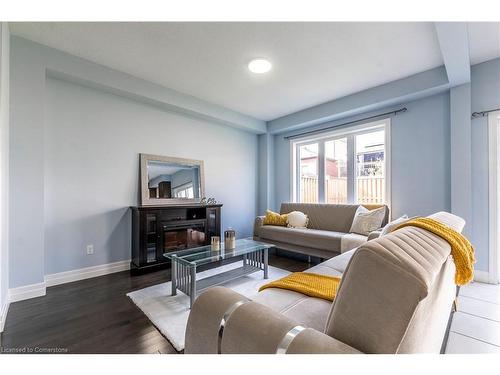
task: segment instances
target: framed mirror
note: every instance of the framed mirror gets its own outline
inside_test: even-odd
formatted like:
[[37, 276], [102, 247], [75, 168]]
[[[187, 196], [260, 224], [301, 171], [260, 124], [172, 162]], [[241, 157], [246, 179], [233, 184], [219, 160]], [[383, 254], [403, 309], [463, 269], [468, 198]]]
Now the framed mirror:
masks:
[[141, 196], [141, 205], [177, 205], [191, 203], [199, 203], [204, 194], [204, 176], [203, 161], [145, 154], [140, 154]]

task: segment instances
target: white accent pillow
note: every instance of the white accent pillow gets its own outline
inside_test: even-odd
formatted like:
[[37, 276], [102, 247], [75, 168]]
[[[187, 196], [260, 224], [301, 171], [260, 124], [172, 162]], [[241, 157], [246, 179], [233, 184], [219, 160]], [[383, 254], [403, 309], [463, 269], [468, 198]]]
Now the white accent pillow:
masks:
[[386, 208], [382, 207], [370, 211], [365, 207], [360, 205], [357, 210], [355, 214], [354, 219], [350, 231], [352, 233], [356, 233], [368, 236], [370, 232], [379, 229], [382, 225], [386, 212]]
[[307, 228], [307, 225], [309, 220], [307, 215], [302, 212], [298, 211], [293, 211], [288, 214], [287, 219], [287, 226], [291, 228]]
[[381, 237], [393, 231], [397, 226], [402, 224], [411, 219], [406, 215], [404, 215], [392, 221], [385, 225], [380, 234], [380, 238]]

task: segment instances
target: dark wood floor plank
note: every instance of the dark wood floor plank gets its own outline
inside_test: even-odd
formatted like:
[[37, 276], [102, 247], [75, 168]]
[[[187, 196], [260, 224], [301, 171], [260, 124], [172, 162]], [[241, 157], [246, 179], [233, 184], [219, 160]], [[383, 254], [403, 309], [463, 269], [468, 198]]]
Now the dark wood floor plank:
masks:
[[[175, 349], [125, 294], [132, 291], [170, 281], [170, 270], [163, 270], [143, 275], [133, 276], [127, 271], [47, 288], [47, 296], [11, 303], [4, 331], [0, 336], [0, 345], [4, 348], [40, 347], [45, 348], [64, 348], [69, 353], [131, 353], [178, 353]], [[299, 258], [270, 255], [270, 265], [294, 272], [301, 271], [308, 268], [308, 264]]]

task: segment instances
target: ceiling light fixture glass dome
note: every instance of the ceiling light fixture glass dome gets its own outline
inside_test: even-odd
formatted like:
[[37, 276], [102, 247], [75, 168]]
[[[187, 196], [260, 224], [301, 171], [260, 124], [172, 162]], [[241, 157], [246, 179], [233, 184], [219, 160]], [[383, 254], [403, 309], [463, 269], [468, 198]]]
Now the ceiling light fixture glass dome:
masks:
[[250, 61], [248, 65], [248, 69], [253, 73], [257, 74], [261, 74], [269, 72], [271, 70], [272, 66], [271, 62], [263, 58], [258, 58]]

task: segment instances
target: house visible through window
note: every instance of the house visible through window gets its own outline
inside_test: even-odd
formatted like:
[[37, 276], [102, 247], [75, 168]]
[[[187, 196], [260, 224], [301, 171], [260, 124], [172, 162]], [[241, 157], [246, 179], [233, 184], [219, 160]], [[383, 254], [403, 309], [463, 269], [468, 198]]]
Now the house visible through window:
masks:
[[293, 200], [297, 202], [343, 204], [352, 203], [375, 204], [388, 203], [389, 179], [390, 175], [388, 159], [389, 119], [385, 121], [367, 124], [348, 129], [321, 134], [309, 139], [301, 139], [292, 143], [293, 151]]
[[342, 138], [325, 142], [325, 202], [333, 204], [344, 204], [348, 202], [347, 185], [348, 174], [347, 149], [347, 138]]

